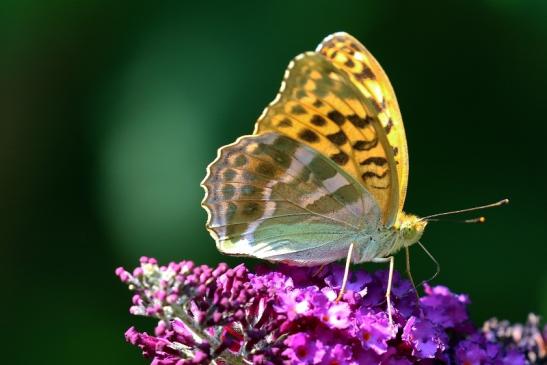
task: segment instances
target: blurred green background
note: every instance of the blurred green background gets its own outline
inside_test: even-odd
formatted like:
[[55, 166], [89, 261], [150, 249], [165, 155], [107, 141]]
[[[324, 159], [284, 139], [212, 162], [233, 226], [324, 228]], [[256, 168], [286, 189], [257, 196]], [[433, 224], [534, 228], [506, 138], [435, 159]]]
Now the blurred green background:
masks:
[[[2, 282], [2, 307], [3, 364], [146, 364], [137, 350], [124, 342], [123, 332], [135, 323], [143, 330], [152, 330], [152, 320], [132, 318], [127, 312], [131, 295], [112, 273], [117, 265], [133, 268], [142, 254], [166, 260], [192, 259], [199, 263], [239, 262], [219, 254], [204, 227], [205, 213], [199, 205], [203, 194], [199, 184], [217, 148], [252, 130], [254, 121], [277, 92], [284, 69], [292, 57], [315, 46], [325, 35], [342, 29], [356, 36], [374, 53], [388, 73], [396, 90], [406, 126], [411, 160], [411, 174], [406, 210], [421, 215], [483, 204], [509, 196], [512, 202], [509, 206], [487, 212], [487, 225], [430, 224], [422, 241], [442, 264], [441, 274], [435, 281], [472, 296], [471, 316], [478, 322], [494, 316], [523, 321], [530, 310], [547, 316], [546, 166], [544, 153], [547, 109], [547, 3], [543, 1], [357, 1], [349, 2], [313, 1], [229, 2], [224, 3], [168, 1], [149, 3], [140, 2], [3, 0], [0, 6], [0, 251]], [[412, 249], [415, 278], [425, 279], [434, 272], [434, 266], [419, 249]]]

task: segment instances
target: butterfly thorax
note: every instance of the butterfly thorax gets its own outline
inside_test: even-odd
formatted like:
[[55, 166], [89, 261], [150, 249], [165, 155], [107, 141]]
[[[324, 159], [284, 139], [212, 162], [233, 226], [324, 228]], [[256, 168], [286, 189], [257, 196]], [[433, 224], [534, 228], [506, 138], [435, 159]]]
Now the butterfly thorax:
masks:
[[[407, 247], [415, 243], [421, 238], [427, 222], [414, 215], [404, 213], [400, 212], [396, 223], [391, 226], [385, 226], [381, 224], [372, 229], [370, 225], [353, 237], [348, 240], [357, 244], [353, 256], [353, 261], [356, 263], [369, 262], [375, 259], [388, 257], [393, 255], [403, 247]], [[341, 258], [344, 251], [342, 249]]]
[[393, 254], [402, 248], [410, 246], [418, 241], [423, 234], [427, 221], [421, 219], [415, 215], [405, 213], [401, 212], [396, 222], [391, 229], [396, 232], [396, 241], [395, 241], [392, 249], [389, 254]]

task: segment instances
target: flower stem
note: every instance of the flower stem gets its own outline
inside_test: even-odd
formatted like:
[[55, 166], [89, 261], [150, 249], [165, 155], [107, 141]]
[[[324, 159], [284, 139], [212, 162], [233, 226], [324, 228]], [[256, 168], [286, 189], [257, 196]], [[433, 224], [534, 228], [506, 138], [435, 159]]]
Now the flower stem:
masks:
[[[207, 342], [213, 347], [219, 347], [221, 343], [219, 340], [211, 336], [202, 330], [199, 326], [194, 320], [185, 310], [181, 310], [177, 307], [174, 312], [174, 316], [179, 318], [184, 324], [196, 342], [200, 343]], [[231, 353], [229, 349], [225, 349], [220, 355], [221, 358], [229, 364], [240, 365], [244, 365], [253, 364], [250, 362], [248, 362], [241, 358]]]

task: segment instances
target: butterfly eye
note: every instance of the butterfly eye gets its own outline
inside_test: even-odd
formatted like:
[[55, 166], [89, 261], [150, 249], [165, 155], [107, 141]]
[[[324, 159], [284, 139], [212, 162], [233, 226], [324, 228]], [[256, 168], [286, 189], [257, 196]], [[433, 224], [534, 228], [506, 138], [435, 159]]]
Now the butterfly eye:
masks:
[[412, 227], [408, 226], [410, 227], [404, 227], [403, 230], [403, 236], [405, 239], [409, 239], [413, 237], [411, 236], [414, 236], [415, 231]]

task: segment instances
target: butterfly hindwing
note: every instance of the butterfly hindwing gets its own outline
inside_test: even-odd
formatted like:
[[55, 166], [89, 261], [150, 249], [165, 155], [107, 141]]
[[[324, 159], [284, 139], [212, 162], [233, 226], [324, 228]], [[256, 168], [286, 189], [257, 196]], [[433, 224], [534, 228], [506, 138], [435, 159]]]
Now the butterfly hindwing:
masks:
[[284, 261], [307, 265], [333, 261], [345, 255], [351, 237], [365, 229], [373, 230], [377, 227], [380, 217], [380, 211], [371, 195], [327, 157], [291, 138], [275, 133], [265, 133], [259, 135], [242, 137], [234, 143], [220, 149], [218, 157], [209, 167], [209, 172], [202, 184], [207, 193], [203, 203], [209, 214], [207, 226], [215, 238], [220, 251], [228, 254], [251, 256], [276, 261]]
[[387, 225], [391, 225], [395, 221], [399, 208], [399, 186], [396, 163], [393, 150], [388, 142], [386, 130], [378, 117], [380, 109], [375, 100], [364, 95], [346, 73], [323, 55], [315, 52], [308, 52], [298, 56], [289, 64], [279, 93], [272, 103], [266, 108], [256, 124], [255, 134], [273, 131], [283, 134], [311, 147], [332, 160], [358, 183], [363, 185], [374, 197], [382, 213], [382, 220]]
[[407, 191], [409, 167], [407, 144], [403, 122], [395, 94], [387, 75], [374, 57], [359, 41], [347, 33], [339, 32], [326, 37], [317, 48], [317, 52], [325, 56], [338, 68], [346, 73], [353, 83], [366, 98], [373, 100], [375, 105], [378, 109], [377, 118], [383, 126], [396, 163], [399, 191], [399, 213], [402, 209]]

